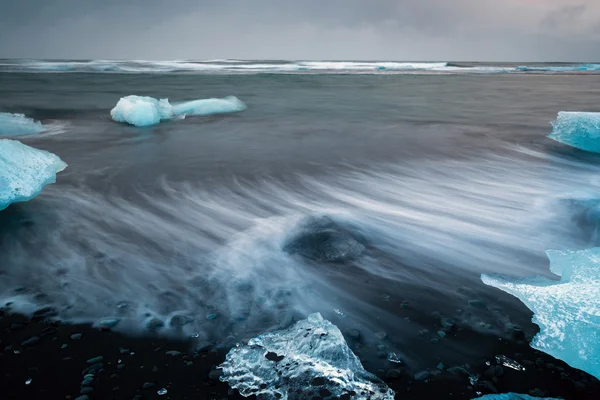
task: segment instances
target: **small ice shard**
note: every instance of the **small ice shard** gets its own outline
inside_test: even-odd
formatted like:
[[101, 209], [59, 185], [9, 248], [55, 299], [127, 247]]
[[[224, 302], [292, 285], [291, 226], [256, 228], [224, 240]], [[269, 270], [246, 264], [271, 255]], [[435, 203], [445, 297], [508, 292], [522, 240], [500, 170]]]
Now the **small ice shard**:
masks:
[[357, 239], [349, 229], [347, 229], [328, 217], [311, 217], [301, 222], [296, 232], [284, 246], [283, 250], [290, 254], [299, 254], [307, 258], [323, 262], [339, 262], [354, 259], [358, 257], [364, 252], [365, 248]]
[[55, 182], [57, 173], [65, 169], [67, 165], [57, 156], [49, 152], [33, 148], [23, 144], [16, 140], [0, 139], [0, 210], [6, 209], [11, 203], [28, 201], [39, 195], [44, 186]]
[[197, 116], [208, 115], [237, 112], [242, 111], [246, 109], [246, 105], [235, 96], [228, 96], [224, 98], [215, 98], [195, 100], [175, 104], [172, 106], [172, 110], [175, 115]]
[[168, 99], [162, 99], [158, 100], [151, 97], [131, 95], [120, 99], [116, 105], [111, 111], [111, 116], [114, 121], [126, 123], [140, 127], [157, 124], [163, 120], [173, 119], [174, 115]]
[[555, 121], [551, 122], [553, 129], [548, 137], [559, 142], [582, 150], [599, 153], [600, 151], [600, 113], [594, 112], [568, 112], [560, 111]]
[[525, 368], [522, 366], [517, 362], [503, 355], [497, 355], [496, 357], [496, 361], [504, 366], [505, 366], [518, 371], [525, 371]]
[[550, 250], [546, 252], [550, 260], [550, 270], [561, 278], [559, 282], [542, 277], [515, 279], [498, 276], [482, 275], [482, 280], [485, 284], [493, 286], [517, 297], [530, 309], [534, 312], [533, 322], [540, 326], [540, 331], [532, 341], [531, 346], [564, 361], [574, 368], [579, 368], [600, 379], [600, 247], [577, 251], [564, 251]]
[[323, 319], [319, 313], [315, 313], [293, 325], [289, 329], [265, 333], [249, 341], [247, 345], [237, 345], [227, 354], [226, 360], [218, 367], [224, 371], [220, 379], [239, 391], [245, 397], [255, 395], [263, 399], [303, 399], [316, 397], [323, 391], [337, 397], [353, 392], [357, 393], [352, 398], [358, 400], [392, 400], [395, 394], [378, 378], [365, 370], [359, 360], [347, 345], [339, 329], [328, 321]]
[[561, 400], [554, 398], [546, 398], [534, 397], [529, 395], [513, 393], [506, 393], [502, 394], [490, 394], [478, 397], [471, 400]]
[[111, 111], [111, 116], [114, 121], [126, 123], [140, 127], [155, 125], [163, 121], [177, 118], [181, 119], [188, 115], [192, 115], [196, 116], [218, 114], [242, 111], [246, 108], [245, 104], [235, 97], [231, 96], [221, 99], [215, 98], [194, 100], [171, 105], [167, 99], [156, 99], [151, 97], [131, 95], [120, 99], [116, 105]]
[[22, 114], [16, 114], [0, 112], [0, 135], [6, 135], [11, 136], [33, 134], [41, 132], [45, 129], [39, 121], [34, 121], [33, 119], [29, 118]]

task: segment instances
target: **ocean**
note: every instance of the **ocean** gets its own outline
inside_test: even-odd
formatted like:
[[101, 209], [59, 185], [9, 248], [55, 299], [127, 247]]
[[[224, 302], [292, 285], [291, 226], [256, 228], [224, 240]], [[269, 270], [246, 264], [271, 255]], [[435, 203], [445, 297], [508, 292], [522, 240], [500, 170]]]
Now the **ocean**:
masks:
[[[120, 320], [115, 330], [128, 337], [192, 338], [193, 346], [223, 351], [264, 332], [285, 328], [317, 311], [339, 328], [367, 370], [384, 374], [390, 367], [389, 354], [396, 354], [409, 375], [443, 365], [480, 365], [496, 356], [498, 343], [521, 343], [523, 349], [539, 329], [531, 320], [532, 314], [518, 299], [480, 282], [481, 274], [550, 277], [546, 249], [584, 249], [598, 244], [598, 228], [576, 204], [600, 190], [600, 156], [561, 145], [546, 137], [559, 111], [600, 111], [600, 65], [451, 63], [232, 61], [189, 62], [0, 60], [0, 111], [25, 114], [47, 127], [43, 133], [18, 137], [25, 144], [55, 153], [69, 165], [36, 199], [0, 211], [0, 300], [8, 311], [27, 314], [48, 306], [58, 320], [68, 324], [97, 324], [108, 317]], [[126, 95], [150, 96], [175, 102], [236, 95], [248, 108], [238, 113], [188, 117], [142, 128], [112, 121], [110, 110]], [[307, 219], [327, 217], [359, 238], [366, 248], [359, 258], [331, 263], [284, 252], [284, 247]]]

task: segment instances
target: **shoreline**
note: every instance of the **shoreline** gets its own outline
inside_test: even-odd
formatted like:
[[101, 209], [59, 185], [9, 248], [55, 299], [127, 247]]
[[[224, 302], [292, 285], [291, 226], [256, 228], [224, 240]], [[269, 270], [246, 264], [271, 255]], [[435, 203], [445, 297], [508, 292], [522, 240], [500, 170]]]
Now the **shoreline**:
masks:
[[[90, 399], [244, 399], [217, 378], [221, 375], [214, 368], [224, 360], [227, 351], [193, 351], [191, 341], [181, 341], [159, 337], [135, 337], [108, 330], [100, 330], [87, 325], [68, 325], [44, 320], [42, 316], [30, 318], [16, 314], [6, 314], [0, 310], [0, 392], [6, 400], [29, 399], [76, 399], [84, 393]], [[402, 399], [430, 399], [438, 398], [469, 399], [478, 397], [477, 391], [483, 394], [513, 392], [538, 396], [572, 399], [597, 399], [600, 392], [600, 381], [589, 375], [532, 348], [526, 342], [519, 340], [505, 340], [471, 331], [463, 331], [462, 335], [475, 344], [490, 346], [486, 342], [495, 340], [494, 354], [481, 354], [481, 362], [468, 366], [444, 366], [443, 370], [428, 370], [428, 378], [418, 381], [415, 375], [424, 375], [407, 369], [402, 364], [394, 365], [389, 369], [368, 370], [381, 378]], [[498, 368], [494, 362], [486, 365], [497, 353], [513, 359], [525, 367], [525, 372], [505, 367]], [[467, 376], [454, 367], [467, 367], [472, 375], [480, 375], [478, 381], [471, 384]], [[93, 373], [94, 377], [82, 386], [86, 373]]]

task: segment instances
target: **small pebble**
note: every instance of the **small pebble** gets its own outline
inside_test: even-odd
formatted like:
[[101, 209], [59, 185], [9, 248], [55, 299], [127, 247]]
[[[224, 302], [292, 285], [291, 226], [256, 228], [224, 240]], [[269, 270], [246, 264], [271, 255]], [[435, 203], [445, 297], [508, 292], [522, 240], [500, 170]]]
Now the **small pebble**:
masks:
[[154, 386], [154, 383], [150, 382], [145, 382], [142, 387], [144, 388], [142, 389], [146, 389], [151, 388]]
[[427, 379], [430, 375], [429, 372], [425, 371], [422, 371], [414, 375], [414, 379], [418, 381], [422, 381]]
[[209, 321], [211, 321], [217, 318], [218, 316], [217, 314], [211, 313], [206, 315], [206, 319]]
[[161, 390], [160, 388], [157, 392], [158, 395], [161, 396], [167, 394], [167, 389], [163, 388]]
[[446, 333], [442, 331], [439, 331], [437, 332], [439, 337], [444, 338], [446, 335]]
[[82, 334], [80, 333], [77, 333], [73, 334], [69, 337], [73, 340], [78, 340], [82, 338]]
[[82, 387], [80, 391], [81, 394], [87, 394], [92, 392], [95, 390], [91, 387], [87, 386], [86, 387]]
[[25, 347], [26, 346], [31, 346], [36, 344], [41, 339], [37, 336], [34, 336], [22, 342], [21, 345]]
[[103, 356], [98, 356], [87, 360], [87, 363], [90, 364], [95, 364], [99, 363], [103, 361]]

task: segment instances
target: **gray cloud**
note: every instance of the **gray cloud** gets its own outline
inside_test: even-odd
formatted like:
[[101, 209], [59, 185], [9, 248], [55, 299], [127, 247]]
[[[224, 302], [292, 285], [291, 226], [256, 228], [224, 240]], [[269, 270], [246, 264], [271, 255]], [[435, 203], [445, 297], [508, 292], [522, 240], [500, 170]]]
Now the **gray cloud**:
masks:
[[9, 0], [0, 13], [0, 57], [171, 59], [244, 58], [449, 60], [550, 60], [559, 61], [600, 60], [600, 5], [594, 0], [532, 0], [525, 2], [517, 0], [493, 1], [469, 0], [259, 0], [248, 1], [240, 0], [111, 0], [95, 1], [73, 0]]

